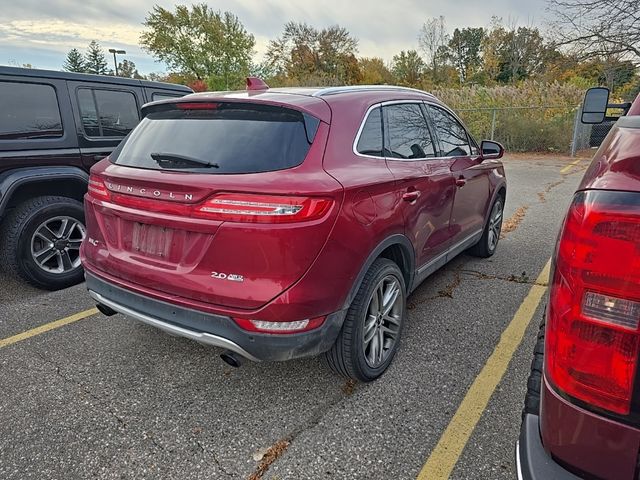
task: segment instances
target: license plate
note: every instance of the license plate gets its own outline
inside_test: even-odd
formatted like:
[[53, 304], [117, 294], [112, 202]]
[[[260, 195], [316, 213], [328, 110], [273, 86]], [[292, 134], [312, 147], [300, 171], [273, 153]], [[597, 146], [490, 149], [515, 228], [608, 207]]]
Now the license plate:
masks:
[[168, 257], [173, 237], [173, 230], [165, 227], [135, 223], [133, 228], [132, 245], [133, 250], [145, 255], [157, 257]]

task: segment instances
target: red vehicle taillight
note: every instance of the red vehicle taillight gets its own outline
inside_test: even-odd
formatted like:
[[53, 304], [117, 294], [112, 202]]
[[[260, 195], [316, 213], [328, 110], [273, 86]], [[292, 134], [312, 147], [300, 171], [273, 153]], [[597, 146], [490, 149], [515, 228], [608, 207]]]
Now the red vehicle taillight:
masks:
[[194, 204], [189, 204], [172, 201], [166, 201], [109, 191], [101, 178], [96, 175], [91, 175], [88, 190], [90, 195], [96, 199], [127, 207], [153, 212], [222, 221], [252, 223], [287, 223], [314, 220], [323, 217], [328, 211], [333, 203], [331, 199], [299, 196], [287, 196], [235, 193], [219, 193], [200, 203]]
[[640, 311], [640, 194], [624, 192], [590, 191], [577, 193], [569, 210], [558, 241], [547, 316], [545, 359], [547, 377], [555, 387], [570, 396], [587, 403], [620, 414], [629, 414], [638, 357]]
[[110, 198], [110, 193], [101, 178], [96, 175], [90, 175], [88, 186], [88, 192], [95, 198], [101, 200], [108, 201]]
[[193, 216], [216, 219], [222, 221], [246, 222], [255, 223], [284, 223], [316, 219], [322, 217], [328, 210], [331, 204], [331, 200], [322, 198], [263, 195], [232, 193], [222, 193], [214, 196], [203, 203], [195, 207]]

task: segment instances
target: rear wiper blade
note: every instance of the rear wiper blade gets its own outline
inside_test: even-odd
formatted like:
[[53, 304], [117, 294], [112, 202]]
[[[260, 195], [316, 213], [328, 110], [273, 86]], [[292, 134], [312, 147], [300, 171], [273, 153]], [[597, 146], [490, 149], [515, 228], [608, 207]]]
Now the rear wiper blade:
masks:
[[161, 162], [174, 163], [187, 163], [214, 168], [219, 168], [219, 164], [209, 162], [209, 161], [193, 157], [178, 154], [159, 152], [149, 154], [152, 158], [160, 164]]

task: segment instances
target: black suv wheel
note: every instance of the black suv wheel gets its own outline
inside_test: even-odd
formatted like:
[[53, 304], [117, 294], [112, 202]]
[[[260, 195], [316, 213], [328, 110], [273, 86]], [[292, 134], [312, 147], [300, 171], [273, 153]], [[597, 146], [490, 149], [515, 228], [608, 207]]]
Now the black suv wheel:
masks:
[[334, 345], [325, 355], [329, 367], [339, 374], [358, 381], [367, 382], [374, 380], [384, 373], [394, 357], [398, 347], [406, 314], [406, 288], [402, 273], [396, 263], [384, 258], [379, 258], [372, 265], [365, 276], [353, 302], [348, 311], [341, 331]]
[[54, 290], [64, 288], [82, 282], [83, 272], [80, 262], [79, 250], [86, 233], [82, 203], [66, 197], [50, 196], [43, 196], [31, 199], [19, 205], [4, 219], [0, 241], [0, 263], [8, 273], [17, 275], [36, 287]]

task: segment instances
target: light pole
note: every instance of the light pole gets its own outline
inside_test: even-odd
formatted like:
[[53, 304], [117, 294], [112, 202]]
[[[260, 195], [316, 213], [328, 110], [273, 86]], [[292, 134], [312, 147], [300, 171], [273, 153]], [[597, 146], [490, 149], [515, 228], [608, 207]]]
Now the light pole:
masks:
[[115, 76], [118, 76], [118, 69], [116, 55], [119, 54], [126, 54], [126, 51], [124, 50], [119, 50], [111, 48], [108, 51], [113, 54], [115, 70]]

